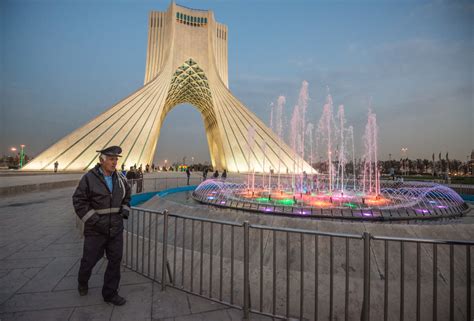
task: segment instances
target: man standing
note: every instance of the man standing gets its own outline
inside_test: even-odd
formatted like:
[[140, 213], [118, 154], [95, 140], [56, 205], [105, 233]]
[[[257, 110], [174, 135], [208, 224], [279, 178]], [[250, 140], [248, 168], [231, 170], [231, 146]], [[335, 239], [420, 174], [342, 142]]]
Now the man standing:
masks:
[[83, 252], [78, 277], [78, 290], [81, 297], [88, 294], [88, 282], [93, 268], [103, 256], [105, 251], [108, 262], [104, 277], [102, 292], [104, 301], [116, 305], [122, 305], [126, 303], [125, 299], [117, 294], [120, 280], [120, 272], [123, 248], [123, 219], [127, 219], [130, 211], [131, 190], [125, 177], [116, 169], [118, 157], [122, 151], [119, 146], [112, 146], [100, 151], [100, 163], [82, 177], [73, 196], [73, 203], [75, 211], [84, 224], [84, 241]]
[[190, 177], [191, 173], [189, 167], [186, 168], [187, 182], [188, 187], [190, 183]]

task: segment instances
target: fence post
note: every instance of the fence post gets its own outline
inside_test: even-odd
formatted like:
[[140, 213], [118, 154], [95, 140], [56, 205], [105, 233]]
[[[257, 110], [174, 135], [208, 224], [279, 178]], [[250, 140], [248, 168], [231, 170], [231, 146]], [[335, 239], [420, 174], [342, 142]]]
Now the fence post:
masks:
[[249, 222], [245, 220], [243, 224], [244, 232], [244, 287], [244, 308], [243, 306], [244, 319], [249, 320], [250, 302], [249, 279]]
[[363, 304], [361, 316], [362, 321], [370, 321], [370, 243], [371, 235], [367, 232], [363, 232], [364, 252], [364, 256], [363, 254], [364, 259], [363, 272], [364, 273], [363, 278]]
[[167, 261], [167, 252], [168, 230], [168, 210], [165, 209], [163, 212], [163, 232], [162, 247], [163, 245], [162, 254], [162, 266], [161, 287], [161, 291], [165, 291], [166, 287], [166, 273], [167, 265], [166, 267]]

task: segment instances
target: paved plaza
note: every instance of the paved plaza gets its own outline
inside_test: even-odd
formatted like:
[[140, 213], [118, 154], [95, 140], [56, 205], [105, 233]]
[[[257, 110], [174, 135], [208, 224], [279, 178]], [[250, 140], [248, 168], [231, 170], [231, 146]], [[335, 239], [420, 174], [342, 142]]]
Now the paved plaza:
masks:
[[[76, 290], [77, 284], [76, 280], [82, 252], [82, 240], [76, 227], [71, 198], [74, 187], [56, 189], [0, 197], [0, 321], [21, 320], [149, 320], [242, 320], [242, 311], [170, 288], [163, 292], [159, 291], [161, 285], [123, 267], [120, 292], [128, 301], [125, 306], [117, 307], [104, 303], [101, 296], [101, 287], [106, 264], [105, 259], [98, 263], [91, 278], [89, 294], [81, 298]], [[251, 314], [251, 320], [269, 320], [271, 319]]]

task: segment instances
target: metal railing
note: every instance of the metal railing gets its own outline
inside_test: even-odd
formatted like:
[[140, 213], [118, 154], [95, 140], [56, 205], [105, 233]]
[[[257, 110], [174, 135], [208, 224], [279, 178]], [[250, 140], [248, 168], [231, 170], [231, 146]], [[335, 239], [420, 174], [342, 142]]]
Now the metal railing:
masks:
[[156, 177], [152, 178], [146, 177], [139, 179], [128, 179], [128, 182], [131, 187], [132, 191], [132, 195], [141, 193], [158, 191], [171, 188], [184, 186], [188, 185], [199, 185], [202, 181], [202, 177], [192, 175], [189, 180], [189, 184], [185, 172], [182, 177]]
[[290, 318], [321, 320], [471, 320], [472, 299], [471, 294], [471, 251], [474, 241], [464, 241], [404, 238], [372, 235], [368, 233], [358, 234], [332, 233], [308, 230], [266, 226], [255, 224], [215, 220], [211, 219], [158, 211], [135, 207], [126, 223], [124, 235], [124, 264], [129, 268], [153, 280], [160, 282], [162, 290], [169, 286], [230, 306], [242, 309], [245, 319], [252, 312], [283, 319]]

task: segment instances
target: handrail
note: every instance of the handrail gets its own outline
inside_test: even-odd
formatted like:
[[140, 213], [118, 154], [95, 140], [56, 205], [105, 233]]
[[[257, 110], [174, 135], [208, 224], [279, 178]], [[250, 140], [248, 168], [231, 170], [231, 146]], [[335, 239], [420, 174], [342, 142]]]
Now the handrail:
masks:
[[436, 239], [414, 238], [397, 237], [385, 236], [377, 236], [371, 235], [371, 239], [376, 240], [398, 241], [420, 243], [440, 244], [453, 245], [474, 245], [474, 241], [470, 240], [444, 240]]
[[327, 236], [338, 237], [358, 239], [362, 239], [364, 235], [360, 234], [349, 234], [341, 233], [325, 232], [314, 230], [309, 230], [292, 228], [268, 226], [255, 224], [248, 225], [252, 228], [277, 231], [295, 233], [300, 233], [312, 235]]
[[[232, 226], [242, 227], [244, 223], [237, 223], [229, 221], [225, 221], [213, 219], [198, 217], [188, 215], [168, 213], [168, 216], [172, 217], [176, 217], [180, 218], [193, 220], [206, 222], [213, 223], [222, 224]], [[139, 207], [131, 207], [132, 210], [136, 210], [144, 212], [149, 212], [155, 214], [164, 215], [164, 211], [151, 210]]]

